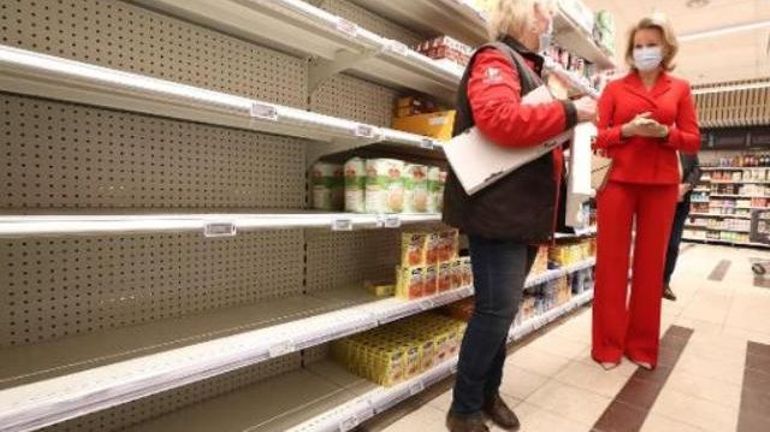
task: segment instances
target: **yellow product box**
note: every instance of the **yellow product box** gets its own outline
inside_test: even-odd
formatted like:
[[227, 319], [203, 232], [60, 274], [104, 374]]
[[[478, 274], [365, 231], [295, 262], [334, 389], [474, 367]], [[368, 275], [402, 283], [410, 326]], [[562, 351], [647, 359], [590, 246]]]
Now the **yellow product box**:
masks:
[[404, 117], [395, 117], [391, 126], [395, 129], [435, 138], [439, 140], [448, 141], [452, 138], [452, 133], [456, 115], [456, 111], [452, 110], [440, 112], [415, 115]]
[[438, 262], [445, 262], [453, 260], [457, 258], [459, 254], [459, 232], [457, 229], [445, 230], [439, 234], [440, 240]]
[[400, 298], [410, 300], [422, 297], [425, 295], [425, 269], [422, 267], [399, 267], [397, 271], [397, 275], [396, 296]]
[[401, 265], [404, 267], [421, 266], [425, 264], [427, 241], [428, 236], [426, 233], [414, 232], [407, 232], [402, 233], [401, 244]]
[[375, 283], [367, 281], [365, 285], [368, 291], [373, 295], [377, 297], [390, 297], [395, 295], [396, 287], [394, 284], [380, 283]]
[[463, 285], [463, 269], [462, 262], [459, 258], [451, 262], [451, 271], [452, 275], [451, 280], [451, 289], [460, 289]]
[[471, 261], [470, 257], [462, 257], [460, 259], [462, 266], [462, 282], [463, 286], [473, 286], [473, 273]]
[[438, 292], [443, 292], [448, 291], [452, 289], [454, 276], [453, 266], [453, 262], [444, 262], [439, 265], [438, 272]]
[[425, 245], [424, 254], [423, 265], [434, 265], [439, 264], [442, 253], [442, 242], [441, 233], [435, 232], [426, 234], [426, 241]]
[[424, 268], [424, 275], [423, 296], [429, 296], [434, 295], [438, 292], [439, 286], [439, 265], [429, 265]]

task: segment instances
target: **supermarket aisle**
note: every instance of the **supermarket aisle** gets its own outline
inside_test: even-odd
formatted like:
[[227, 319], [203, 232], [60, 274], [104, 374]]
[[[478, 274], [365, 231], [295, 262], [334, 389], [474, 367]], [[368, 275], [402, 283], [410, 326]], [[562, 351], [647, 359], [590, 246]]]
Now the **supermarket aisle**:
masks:
[[[662, 343], [661, 366], [653, 373], [640, 370], [627, 362], [613, 371], [605, 372], [590, 360], [590, 309], [586, 308], [519, 347], [509, 357], [503, 389], [504, 397], [514, 406], [522, 422], [522, 431], [531, 432], [639, 431], [652, 432], [738, 431], [742, 432], [770, 430], [770, 321], [766, 318], [770, 305], [770, 289], [758, 287], [750, 269], [750, 260], [758, 258], [770, 259], [770, 252], [701, 245], [686, 245], [672, 285], [680, 299], [677, 303], [665, 302], [663, 321], [665, 336]], [[414, 410], [384, 427], [376, 426], [372, 430], [399, 431], [442, 431], [445, 412], [450, 402], [450, 393], [445, 391]]]

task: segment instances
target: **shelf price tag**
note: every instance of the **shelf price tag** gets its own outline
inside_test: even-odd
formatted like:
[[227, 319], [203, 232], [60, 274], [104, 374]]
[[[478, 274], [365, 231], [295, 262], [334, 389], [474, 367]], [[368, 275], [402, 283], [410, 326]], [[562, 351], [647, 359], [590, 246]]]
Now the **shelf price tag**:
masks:
[[401, 227], [402, 223], [400, 216], [396, 215], [384, 215], [382, 221], [384, 227], [393, 229]]
[[420, 393], [424, 391], [425, 387], [423, 381], [418, 379], [417, 381], [411, 384], [410, 383], [409, 389], [410, 395], [413, 396]]
[[339, 426], [339, 432], [347, 432], [352, 430], [361, 423], [360, 422], [357, 415], [353, 414], [353, 415], [346, 419], [341, 422]]
[[279, 117], [277, 107], [271, 105], [258, 102], [253, 102], [250, 109], [250, 113], [251, 117], [252, 117], [264, 120], [277, 121]]
[[352, 219], [346, 218], [339, 218], [332, 221], [332, 231], [353, 231], [353, 223]]
[[208, 238], [219, 237], [230, 237], [235, 236], [237, 232], [236, 228], [234, 224], [230, 222], [217, 222], [213, 223], [208, 223], [204, 225], [204, 236]]
[[403, 56], [408, 56], [409, 48], [404, 44], [398, 41], [394, 40], [389, 40], [386, 44], [384, 48], [388, 51]]
[[363, 124], [358, 124], [354, 127], [352, 132], [354, 136], [361, 138], [375, 138], [377, 135], [376, 129], [374, 126]]
[[432, 150], [436, 147], [435, 141], [433, 139], [427, 138], [422, 138], [420, 146], [425, 149]]
[[288, 340], [277, 343], [269, 348], [269, 354], [271, 358], [279, 357], [292, 352], [296, 351], [296, 346], [292, 340]]
[[421, 310], [425, 311], [428, 310], [435, 308], [436, 304], [435, 303], [432, 299], [426, 299], [420, 302], [420, 306]]
[[336, 23], [335, 24], [335, 28], [339, 31], [349, 36], [354, 38], [358, 36], [359, 28], [356, 24], [341, 17], [337, 17]]

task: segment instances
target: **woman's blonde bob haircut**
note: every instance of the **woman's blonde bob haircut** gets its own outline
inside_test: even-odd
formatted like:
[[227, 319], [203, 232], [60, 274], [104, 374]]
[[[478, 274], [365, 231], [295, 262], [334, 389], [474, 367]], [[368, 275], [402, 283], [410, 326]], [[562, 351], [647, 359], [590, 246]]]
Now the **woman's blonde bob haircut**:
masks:
[[551, 11], [555, 10], [555, 0], [498, 0], [492, 10], [490, 16], [488, 28], [488, 34], [491, 41], [497, 41], [507, 35], [510, 35], [520, 41], [522, 35], [535, 23], [535, 6], [539, 5], [545, 9]]
[[665, 71], [673, 71], [675, 68], [674, 60], [679, 50], [679, 43], [673, 28], [668, 20], [662, 15], [657, 14], [652, 16], [641, 19], [630, 31], [625, 56], [626, 62], [632, 69], [636, 69], [633, 56], [634, 46], [634, 40], [637, 32], [641, 30], [652, 29], [660, 31], [662, 35], [664, 56], [661, 66]]

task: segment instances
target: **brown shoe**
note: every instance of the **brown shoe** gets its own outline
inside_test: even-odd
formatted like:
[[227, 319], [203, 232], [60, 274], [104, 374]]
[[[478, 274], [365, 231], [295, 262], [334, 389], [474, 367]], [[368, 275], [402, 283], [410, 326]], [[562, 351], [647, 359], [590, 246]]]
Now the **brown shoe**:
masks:
[[515, 413], [511, 410], [500, 396], [497, 394], [485, 405], [484, 410], [485, 414], [497, 425], [505, 430], [516, 431], [520, 428], [520, 423]]
[[663, 298], [672, 301], [676, 301], [677, 299], [676, 295], [674, 294], [669, 285], [665, 285], [663, 293]]
[[489, 428], [485, 424], [484, 419], [482, 415], [462, 416], [458, 416], [450, 412], [447, 416], [446, 423], [447, 429], [451, 432], [489, 432]]

